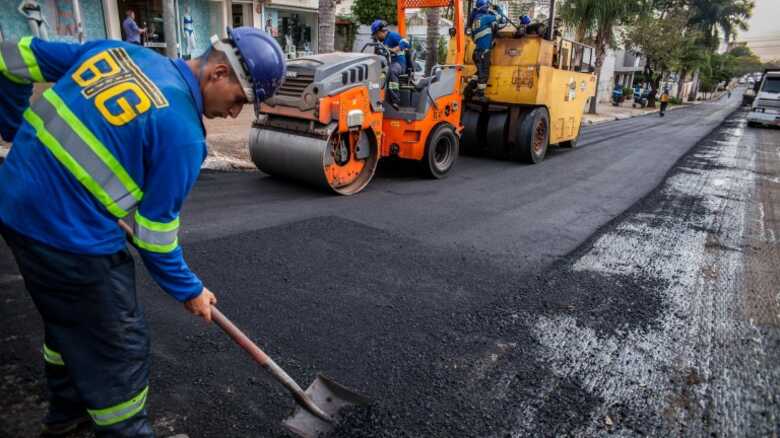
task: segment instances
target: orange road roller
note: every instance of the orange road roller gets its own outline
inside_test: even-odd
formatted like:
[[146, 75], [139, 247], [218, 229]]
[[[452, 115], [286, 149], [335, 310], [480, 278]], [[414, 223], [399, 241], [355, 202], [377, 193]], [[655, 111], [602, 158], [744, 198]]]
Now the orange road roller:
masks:
[[461, 94], [463, 53], [465, 48], [461, 2], [446, 0], [398, 0], [397, 5], [399, 34], [405, 35], [404, 10], [411, 8], [454, 7], [456, 62], [450, 65], [436, 65], [429, 76], [416, 80], [410, 70], [402, 77], [400, 87], [401, 102], [397, 109], [384, 100], [388, 86], [389, 52], [380, 44], [369, 44], [375, 53], [347, 53], [339, 52], [303, 57], [288, 62], [286, 79], [276, 95], [262, 103], [251, 131], [249, 145], [251, 158], [259, 170], [268, 174], [304, 181], [342, 195], [358, 194], [371, 181], [380, 158], [393, 156], [420, 162], [425, 173], [432, 178], [443, 178], [457, 160], [460, 145], [462, 101]]

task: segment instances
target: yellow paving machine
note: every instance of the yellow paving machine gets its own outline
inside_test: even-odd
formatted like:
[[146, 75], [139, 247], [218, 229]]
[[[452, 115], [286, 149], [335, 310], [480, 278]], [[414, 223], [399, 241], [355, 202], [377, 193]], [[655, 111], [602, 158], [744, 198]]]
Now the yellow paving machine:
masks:
[[[461, 118], [464, 128], [461, 143], [461, 153], [468, 155], [488, 155], [499, 158], [536, 163], [543, 161], [550, 143], [571, 148], [576, 147], [585, 106], [595, 93], [596, 79], [594, 72], [595, 52], [593, 48], [559, 36], [555, 30], [555, 2], [551, 1], [548, 23], [534, 23], [528, 26], [516, 25], [511, 20], [494, 31], [494, 45], [490, 52], [491, 64], [488, 82], [483, 97], [475, 97], [473, 92], [476, 68], [471, 57], [475, 47], [471, 38], [467, 39], [464, 74], [464, 111]], [[455, 51], [451, 50], [447, 53], [454, 60]]]

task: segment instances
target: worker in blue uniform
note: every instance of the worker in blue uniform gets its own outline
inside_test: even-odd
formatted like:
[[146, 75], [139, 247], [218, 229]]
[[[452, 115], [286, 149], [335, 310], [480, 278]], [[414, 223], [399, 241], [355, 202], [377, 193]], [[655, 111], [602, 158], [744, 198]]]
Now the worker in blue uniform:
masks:
[[475, 7], [470, 16], [471, 36], [475, 44], [475, 49], [472, 56], [475, 65], [477, 69], [477, 82], [475, 94], [476, 97], [483, 97], [487, 86], [490, 68], [490, 51], [493, 45], [493, 39], [498, 25], [505, 23], [506, 19], [501, 11], [491, 11], [489, 0], [477, 0]]
[[400, 77], [406, 70], [406, 59], [405, 52], [411, 47], [407, 40], [403, 38], [400, 34], [389, 30], [387, 22], [383, 20], [377, 19], [371, 24], [371, 33], [374, 40], [383, 44], [390, 53], [390, 63], [388, 77], [388, 83], [389, 99], [392, 106], [398, 107], [400, 100]]
[[[179, 210], [196, 180], [207, 152], [202, 117], [236, 117], [248, 102], [258, 103], [274, 94], [285, 74], [284, 54], [274, 39], [260, 30], [245, 27], [228, 31], [228, 39], [213, 37], [210, 49], [199, 58], [188, 61], [167, 59], [145, 48], [119, 41], [94, 41], [81, 45], [27, 38], [0, 43], [0, 135], [13, 146], [0, 170], [0, 231], [13, 253], [28, 290], [44, 322], [44, 343], [42, 350], [50, 396], [49, 411], [43, 422], [43, 435], [62, 435], [91, 420], [97, 437], [153, 437], [145, 406], [148, 392], [149, 333], [136, 295], [133, 255], [125, 247], [129, 236], [156, 283], [192, 313], [209, 320], [216, 297], [186, 265], [177, 235], [180, 225]], [[28, 105], [33, 82], [54, 82], [32, 106]], [[133, 233], [126, 236], [117, 222], [133, 215]]]

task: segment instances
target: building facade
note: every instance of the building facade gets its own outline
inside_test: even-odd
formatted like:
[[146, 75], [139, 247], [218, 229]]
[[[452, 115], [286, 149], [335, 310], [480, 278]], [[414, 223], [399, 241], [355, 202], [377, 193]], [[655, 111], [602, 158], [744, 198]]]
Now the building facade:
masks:
[[[172, 37], [176, 39], [179, 56], [187, 58], [201, 55], [209, 46], [211, 35], [225, 36], [227, 27], [252, 26], [264, 29], [273, 35], [290, 57], [316, 52], [318, 32], [317, 0], [271, 0], [263, 2], [256, 0], [174, 0], [176, 32]], [[33, 24], [19, 10], [19, 1], [38, 3], [45, 20], [46, 36], [49, 40], [66, 41], [82, 41], [98, 39], [123, 39], [122, 23], [128, 10], [134, 10], [138, 26], [147, 29], [143, 42], [145, 46], [163, 52], [169, 36], [165, 35], [163, 27], [163, 0], [0, 0], [0, 6], [4, 12], [0, 17], [0, 38], [15, 39], [34, 34]]]
[[34, 34], [31, 26], [39, 26], [34, 20], [30, 20], [20, 11], [22, 4], [27, 4], [40, 7], [40, 12], [44, 20], [42, 26], [49, 40], [62, 41], [79, 41], [79, 39], [97, 39], [106, 37], [105, 28], [105, 22], [101, 0], [0, 0], [0, 8], [3, 12], [0, 16], [0, 38], [9, 39], [18, 39], [24, 36]]
[[260, 27], [275, 37], [289, 58], [303, 56], [318, 52], [318, 32], [319, 28], [318, 11], [319, 4], [317, 0], [271, 0], [262, 4]]

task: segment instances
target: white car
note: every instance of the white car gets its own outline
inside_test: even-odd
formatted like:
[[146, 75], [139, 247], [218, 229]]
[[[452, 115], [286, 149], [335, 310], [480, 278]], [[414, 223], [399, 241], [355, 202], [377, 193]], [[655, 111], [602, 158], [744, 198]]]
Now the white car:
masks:
[[780, 70], [767, 70], [764, 75], [760, 86], [751, 107], [751, 111], [747, 117], [748, 125], [752, 126], [769, 125], [780, 126]]

